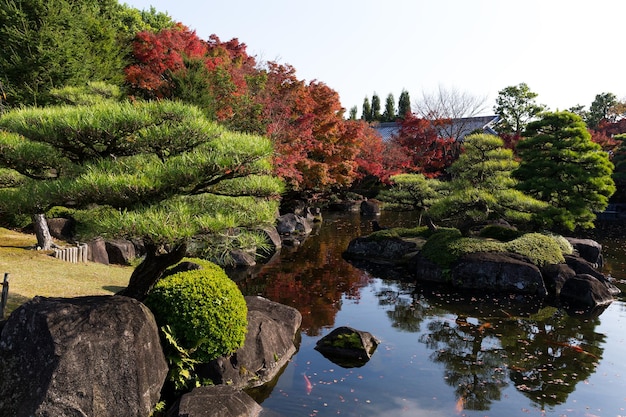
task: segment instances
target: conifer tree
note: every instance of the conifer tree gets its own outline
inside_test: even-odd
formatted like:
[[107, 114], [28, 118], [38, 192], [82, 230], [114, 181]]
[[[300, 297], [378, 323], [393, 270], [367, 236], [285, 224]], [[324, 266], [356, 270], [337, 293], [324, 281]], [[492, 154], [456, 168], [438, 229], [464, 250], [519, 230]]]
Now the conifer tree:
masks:
[[545, 221], [550, 224], [572, 230], [579, 226], [583, 228], [592, 228], [597, 212], [603, 211], [607, 206], [609, 197], [615, 192], [615, 186], [612, 178], [613, 166], [607, 153], [603, 151], [599, 145], [593, 142], [584, 122], [578, 115], [568, 112], [550, 112], [543, 114], [539, 120], [529, 123], [523, 135], [523, 139], [517, 144], [517, 150], [521, 160], [520, 166], [515, 172], [515, 177], [519, 180], [518, 189], [551, 205], [552, 209], [545, 213]]

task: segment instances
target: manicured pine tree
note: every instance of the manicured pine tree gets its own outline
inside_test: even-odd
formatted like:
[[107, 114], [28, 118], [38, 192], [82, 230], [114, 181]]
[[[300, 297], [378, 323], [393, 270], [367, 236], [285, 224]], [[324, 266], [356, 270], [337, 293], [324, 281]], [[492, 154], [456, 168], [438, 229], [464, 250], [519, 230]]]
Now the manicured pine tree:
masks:
[[366, 96], [363, 103], [361, 119], [367, 122], [371, 122], [372, 120], [372, 107], [368, 98]]
[[166, 268], [178, 262], [186, 253], [187, 244], [192, 237], [218, 238], [227, 230], [238, 230], [241, 234], [246, 229], [273, 222], [282, 185], [270, 175], [273, 150], [270, 141], [264, 137], [230, 132], [207, 120], [198, 108], [181, 103], [164, 100], [157, 102], [106, 102], [84, 106], [52, 106], [44, 108], [25, 108], [8, 112], [0, 117], [0, 167], [21, 174], [21, 183], [14, 187], [0, 188], [0, 215], [43, 215], [54, 207], [68, 207], [81, 226], [81, 238], [86, 239], [95, 236], [137, 238], [143, 240], [147, 256], [133, 272], [128, 287], [120, 293], [141, 300], [160, 277]]
[[514, 174], [519, 181], [518, 189], [551, 205], [553, 209], [545, 212], [546, 223], [572, 230], [577, 227], [592, 228], [597, 212], [603, 211], [607, 206], [609, 198], [615, 191], [615, 186], [612, 178], [613, 166], [607, 153], [603, 151], [599, 145], [593, 142], [584, 122], [578, 115], [568, 112], [551, 112], [543, 114], [539, 120], [529, 123], [523, 135], [523, 139], [516, 145], [521, 164]]

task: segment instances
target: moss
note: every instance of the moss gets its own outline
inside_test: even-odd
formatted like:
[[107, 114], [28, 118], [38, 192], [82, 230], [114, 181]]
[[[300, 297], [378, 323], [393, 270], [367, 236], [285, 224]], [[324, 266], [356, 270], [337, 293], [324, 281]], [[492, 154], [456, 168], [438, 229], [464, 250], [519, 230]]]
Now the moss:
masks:
[[329, 339], [326, 343], [331, 346], [338, 348], [355, 349], [362, 349], [363, 345], [360, 337], [358, 333], [344, 333], [338, 335], [335, 339], [331, 341]]
[[563, 253], [557, 239], [552, 236], [543, 235], [538, 233], [529, 233], [508, 242], [502, 242], [480, 238], [474, 238], [462, 237], [460, 231], [453, 229], [446, 229], [432, 235], [424, 245], [421, 252], [423, 256], [440, 266], [443, 270], [447, 270], [462, 256], [470, 253], [481, 252], [510, 252], [525, 256], [534, 264], [539, 266], [564, 262]]
[[192, 260], [201, 264], [203, 269], [182, 272], [167, 277], [158, 282], [146, 299], [145, 303], [153, 312], [160, 327], [170, 325], [174, 337], [179, 340], [182, 348], [194, 350], [193, 358], [201, 362], [208, 362], [216, 358], [233, 352], [243, 344], [247, 330], [247, 306], [244, 298], [237, 286], [225, 273], [221, 268], [206, 261]]
[[505, 244], [506, 250], [528, 257], [535, 265], [542, 266], [548, 264], [555, 264], [564, 262], [564, 258], [560, 247], [556, 240], [549, 236], [538, 233], [528, 233], [519, 238]]
[[378, 231], [372, 233], [366, 237], [369, 240], [374, 241], [378, 241], [387, 239], [392, 238], [406, 238], [423, 237], [427, 237], [429, 230], [427, 227], [419, 226], [414, 228], [391, 228]]

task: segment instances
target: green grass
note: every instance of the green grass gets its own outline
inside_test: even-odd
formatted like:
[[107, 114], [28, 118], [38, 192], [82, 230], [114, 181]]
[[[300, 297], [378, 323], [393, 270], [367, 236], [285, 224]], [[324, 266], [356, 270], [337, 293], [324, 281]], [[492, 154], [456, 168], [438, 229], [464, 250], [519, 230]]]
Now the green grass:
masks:
[[50, 253], [30, 249], [36, 242], [34, 235], [22, 234], [0, 227], [0, 280], [5, 273], [9, 273], [9, 294], [5, 317], [18, 306], [36, 296], [57, 297], [72, 297], [86, 295], [110, 295], [127, 286], [133, 268], [93, 263], [83, 263], [73, 264], [53, 258]]

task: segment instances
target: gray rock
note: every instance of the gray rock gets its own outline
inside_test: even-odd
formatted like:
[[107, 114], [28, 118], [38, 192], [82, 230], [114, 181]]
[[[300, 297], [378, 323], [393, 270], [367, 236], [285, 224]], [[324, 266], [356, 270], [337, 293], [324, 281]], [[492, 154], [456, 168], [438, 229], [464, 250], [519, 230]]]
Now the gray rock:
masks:
[[335, 329], [330, 333], [319, 340], [316, 344], [315, 349], [321, 353], [328, 359], [338, 365], [346, 368], [359, 367], [368, 362], [380, 342], [371, 333], [354, 329], [346, 326], [342, 326]]
[[195, 388], [189, 393], [182, 396], [178, 408], [178, 412], [173, 415], [177, 417], [258, 417], [263, 408], [248, 395], [235, 387], [223, 385], [217, 386], [208, 386]]
[[486, 290], [497, 292], [543, 296], [547, 296], [547, 291], [539, 268], [523, 257], [515, 254], [503, 252], [478, 252], [463, 256], [451, 270], [451, 282], [455, 287], [465, 289]]
[[239, 249], [235, 249], [230, 251], [230, 255], [232, 259], [233, 263], [235, 267], [248, 267], [255, 266], [256, 262], [255, 257], [251, 254], [243, 250]]
[[414, 240], [403, 239], [398, 237], [393, 237], [381, 239], [373, 239], [365, 237], [359, 237], [351, 241], [346, 250], [345, 255], [350, 258], [392, 263], [397, 263], [405, 260], [408, 255], [415, 253], [418, 249], [418, 243]]
[[268, 226], [257, 229], [266, 236], [266, 240], [272, 248], [275, 253], [280, 250], [282, 246], [281, 238], [276, 227], [272, 226]]
[[15, 310], [3, 328], [0, 342], [0, 416], [50, 416], [147, 417], [158, 400], [168, 369], [161, 347], [156, 323], [149, 309], [134, 299], [117, 296], [93, 296], [73, 298], [50, 298], [36, 297]]
[[580, 274], [567, 280], [562, 287], [560, 294], [560, 302], [571, 310], [578, 310], [585, 311], [594, 309], [600, 306], [608, 305], [614, 300], [613, 296], [608, 289], [606, 285], [595, 277], [587, 274]]
[[550, 264], [552, 265], [547, 265], [541, 268], [541, 270], [544, 280], [545, 285], [549, 295], [553, 297], [558, 297], [565, 282], [576, 275], [576, 272], [566, 264]]
[[87, 243], [88, 247], [88, 261], [109, 265], [109, 258], [108, 253], [106, 249], [106, 244], [103, 238], [98, 237], [92, 240]]
[[60, 218], [51, 218], [47, 220], [48, 226], [51, 236], [57, 239], [67, 241], [71, 240], [74, 234], [74, 229], [76, 223], [74, 219]]
[[379, 202], [376, 200], [369, 199], [371, 200], [365, 200], [361, 202], [360, 207], [360, 211], [361, 215], [368, 216], [376, 216], [380, 215], [381, 211]]
[[279, 217], [277, 220], [276, 228], [279, 234], [283, 235], [288, 234], [304, 234], [306, 235], [312, 232], [312, 227], [305, 217], [300, 216], [293, 213], [288, 213]]
[[568, 237], [566, 238], [573, 247], [580, 257], [594, 265], [595, 267], [599, 268], [603, 267], [602, 245], [595, 241], [591, 239], [582, 239], [576, 238]]
[[117, 265], [130, 265], [132, 260], [134, 260], [136, 256], [135, 246], [132, 241], [121, 239], [116, 240], [105, 241], [106, 250], [108, 255], [109, 263]]
[[618, 295], [622, 292], [607, 279], [605, 275], [595, 269], [591, 263], [581, 258], [575, 256], [567, 255], [565, 258], [567, 265], [571, 267], [578, 275], [584, 274], [585, 275], [590, 275], [596, 278], [606, 286], [608, 291], [613, 295]]
[[208, 364], [199, 366], [198, 371], [199, 375], [210, 378], [217, 384], [226, 384], [239, 388], [249, 388], [259, 386], [273, 379], [286, 364], [296, 350], [294, 339], [301, 324], [302, 319], [301, 314], [295, 309], [257, 296], [247, 296], [246, 300], [248, 308], [248, 330], [243, 346], [230, 356], [221, 357]]

